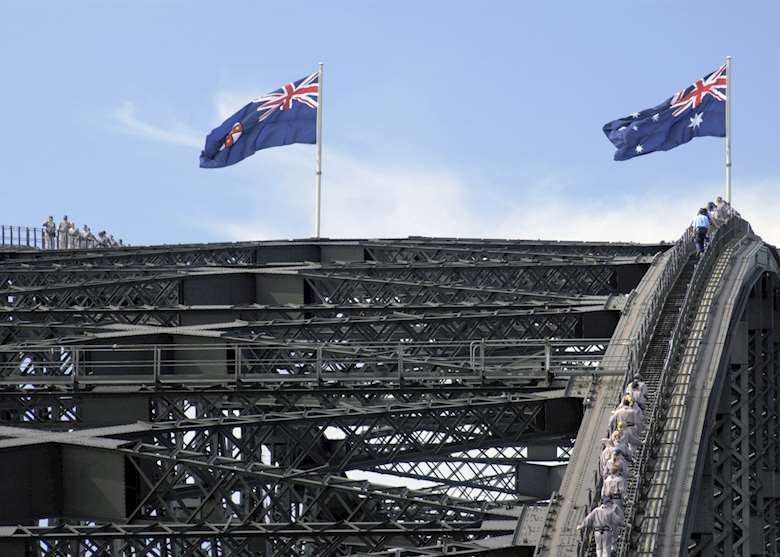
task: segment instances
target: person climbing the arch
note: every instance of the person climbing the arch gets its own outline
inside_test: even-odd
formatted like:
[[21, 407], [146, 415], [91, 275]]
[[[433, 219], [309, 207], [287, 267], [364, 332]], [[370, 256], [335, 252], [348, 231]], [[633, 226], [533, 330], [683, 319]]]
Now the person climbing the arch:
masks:
[[611, 497], [603, 497], [600, 505], [591, 511], [577, 527], [578, 532], [585, 528], [592, 528], [595, 532], [594, 537], [595, 537], [597, 557], [610, 557], [613, 550], [613, 532], [624, 525], [624, 514], [622, 508], [614, 503]]
[[706, 208], [701, 208], [694, 219], [693, 224], [696, 245], [699, 255], [703, 254], [705, 249], [705, 244], [710, 226], [710, 222]]

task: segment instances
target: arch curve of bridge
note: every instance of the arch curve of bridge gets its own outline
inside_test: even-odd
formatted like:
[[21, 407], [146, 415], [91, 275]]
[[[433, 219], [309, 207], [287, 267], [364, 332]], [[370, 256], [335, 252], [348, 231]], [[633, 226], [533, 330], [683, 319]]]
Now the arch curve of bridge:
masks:
[[[635, 468], [636, 497], [627, 507], [627, 524], [617, 545], [619, 555], [777, 555], [780, 545], [780, 432], [777, 422], [780, 406], [780, 260], [776, 250], [751, 232], [749, 225], [741, 220], [742, 229], [724, 239], [703, 271], [690, 279], [683, 268], [673, 269], [674, 250], [669, 250], [644, 277], [616, 329], [610, 350], [621, 350], [619, 338], [633, 338], [641, 328], [652, 293], [661, 289], [664, 272], [675, 271], [676, 288], [686, 294], [682, 309], [671, 300], [673, 288], [666, 290], [666, 303], [679, 310], [675, 331], [669, 342], [660, 330], [661, 314], [651, 327], [670, 347], [664, 366], [665, 379], [657, 393], [660, 409], [657, 427], [651, 428], [641, 457], [654, 461]], [[577, 437], [574, 454], [556, 497], [536, 555], [591, 555], [592, 545], [578, 536], [575, 526], [594, 504], [598, 458], [609, 415], [624, 385], [624, 379], [604, 377], [595, 385]], [[630, 368], [632, 359], [626, 354], [626, 366]]]
[[777, 418], [780, 413], [780, 362], [777, 357], [780, 346], [780, 261], [776, 250], [756, 236], [750, 236], [741, 241], [729, 258], [728, 271], [721, 276], [711, 276], [707, 287], [715, 292], [715, 304], [697, 310], [706, 316], [706, 329], [700, 340], [699, 355], [692, 367], [691, 381], [673, 467], [670, 471], [666, 503], [654, 542], [649, 535], [637, 549], [638, 555], [778, 555], [780, 512], [780, 444]]

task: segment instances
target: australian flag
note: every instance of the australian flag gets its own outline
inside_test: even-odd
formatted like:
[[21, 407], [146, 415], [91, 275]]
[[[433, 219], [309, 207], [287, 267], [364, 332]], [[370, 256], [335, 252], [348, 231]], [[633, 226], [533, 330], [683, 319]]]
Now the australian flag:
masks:
[[200, 156], [200, 168], [217, 168], [232, 165], [262, 149], [296, 143], [316, 144], [316, 124], [319, 101], [319, 72], [315, 72], [307, 77], [287, 84], [271, 93], [253, 100], [230, 117], [207, 135], [204, 149]]
[[728, 77], [725, 64], [717, 70], [698, 80], [694, 84], [679, 92], [656, 107], [644, 110], [605, 124], [603, 130], [607, 137], [617, 147], [614, 160], [624, 160], [658, 151], [665, 151], [685, 143], [698, 136], [710, 136], [725, 137], [725, 109]]

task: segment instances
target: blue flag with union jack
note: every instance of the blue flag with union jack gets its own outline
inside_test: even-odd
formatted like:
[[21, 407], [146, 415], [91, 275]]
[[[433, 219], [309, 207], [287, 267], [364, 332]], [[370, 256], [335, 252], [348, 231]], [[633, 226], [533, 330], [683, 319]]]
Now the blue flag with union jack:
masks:
[[728, 78], [725, 64], [717, 70], [698, 80], [692, 85], [684, 89], [654, 108], [644, 110], [605, 124], [602, 130], [617, 149], [614, 160], [624, 160], [658, 151], [666, 151], [700, 136], [710, 136], [725, 137], [725, 104], [727, 92]]
[[217, 168], [232, 165], [250, 156], [259, 150], [271, 147], [299, 143], [316, 144], [316, 123], [319, 98], [319, 72], [315, 72], [307, 77], [287, 84], [271, 93], [253, 100], [227, 119], [221, 125], [210, 132], [206, 139], [205, 146], [200, 156], [200, 168]]

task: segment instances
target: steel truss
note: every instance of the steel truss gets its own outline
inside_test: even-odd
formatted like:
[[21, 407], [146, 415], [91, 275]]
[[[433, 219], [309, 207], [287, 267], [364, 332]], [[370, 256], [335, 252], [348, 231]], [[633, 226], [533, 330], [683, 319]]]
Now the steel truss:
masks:
[[[520, 517], [543, 517], [547, 508], [537, 480], [551, 475], [539, 467], [532, 481], [523, 475], [537, 461], [567, 462], [582, 415], [581, 401], [567, 396], [556, 374], [578, 371], [597, 373], [607, 345], [611, 333], [625, 298], [653, 256], [669, 246], [568, 242], [412, 238], [396, 240], [244, 243], [3, 254], [0, 267], [0, 446], [8, 459], [35, 450], [105, 459], [109, 485], [124, 495], [103, 517], [46, 511], [47, 524], [7, 514], [0, 532], [0, 553], [11, 557], [154, 556], [287, 556], [391, 554], [399, 547], [407, 555], [478, 554], [494, 543], [530, 550], [537, 534], [516, 536]], [[54, 493], [91, 488], [90, 479], [56, 464]], [[19, 474], [20, 489], [32, 488], [36, 481]]]
[[[201, 328], [224, 333], [225, 338], [246, 342], [267, 339], [314, 342], [410, 342], [430, 340], [436, 341], [485, 339], [492, 340], [507, 338], [575, 338], [583, 336], [582, 317], [589, 313], [601, 319], [602, 309], [568, 308], [563, 309], [514, 311], [497, 309], [489, 312], [475, 312], [469, 311], [415, 315], [391, 315], [361, 317], [303, 318], [248, 322], [239, 321], [205, 326]], [[0, 334], [7, 344], [17, 344], [35, 339], [36, 335], [52, 334], [57, 336], [37, 337], [42, 340], [58, 339], [76, 333], [71, 325], [43, 325], [14, 321], [0, 325]], [[165, 327], [142, 326], [142, 331], [166, 333]], [[100, 331], [94, 327], [89, 327], [87, 332]]]
[[106, 248], [99, 250], [47, 251], [34, 253], [23, 251], [16, 254], [9, 252], [2, 254], [7, 260], [26, 265], [64, 266], [129, 265], [233, 266], [254, 265], [272, 262], [319, 261], [326, 249], [351, 249], [366, 259], [392, 262], [486, 260], [512, 260], [512, 255], [537, 257], [544, 259], [562, 259], [573, 256], [590, 257], [601, 257], [654, 255], [668, 248], [669, 244], [648, 244], [491, 240], [420, 238], [420, 239], [335, 241], [250, 242], [222, 244], [171, 245], [140, 247]]
[[776, 275], [766, 274], [752, 288], [746, 310], [732, 340], [730, 365], [724, 366], [720, 399], [711, 428], [707, 433], [706, 457], [701, 488], [704, 505], [697, 506], [689, 538], [689, 554], [723, 556], [750, 555], [777, 555], [780, 549], [780, 432], [777, 421], [780, 409], [780, 284]]
[[[516, 301], [550, 298], [565, 299], [574, 295], [606, 295], [619, 293], [616, 266], [600, 264], [582, 265], [561, 264], [541, 267], [537, 265], [504, 265], [498, 266], [472, 263], [465, 265], [448, 265], [419, 269], [413, 266], [402, 266], [391, 268], [376, 268], [358, 265], [335, 268], [302, 268], [287, 272], [303, 279], [315, 302], [332, 304], [369, 302], [376, 303], [440, 303]], [[188, 278], [207, 278], [241, 276], [241, 271], [200, 271], [194, 269], [188, 272], [150, 274], [145, 271], [136, 275], [92, 279], [88, 276], [79, 281], [65, 282], [55, 273], [35, 273], [44, 284], [37, 286], [16, 285], [20, 279], [8, 279], [5, 289], [0, 290], [0, 305], [11, 308], [33, 308], [43, 306], [50, 308], [118, 306], [170, 306], [182, 303], [181, 296], [182, 286]]]

